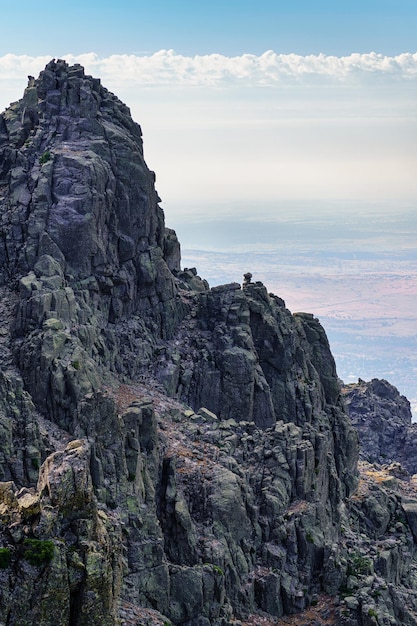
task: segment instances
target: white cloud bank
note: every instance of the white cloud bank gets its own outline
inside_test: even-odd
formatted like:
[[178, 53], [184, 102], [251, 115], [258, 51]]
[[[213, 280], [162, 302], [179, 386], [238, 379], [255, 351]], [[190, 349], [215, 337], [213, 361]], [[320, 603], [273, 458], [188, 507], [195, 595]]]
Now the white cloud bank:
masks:
[[[217, 202], [257, 202], [272, 201], [298, 199], [366, 201], [378, 203], [390, 199], [414, 204], [417, 197], [417, 111], [415, 104], [417, 88], [417, 53], [406, 53], [393, 57], [372, 53], [338, 57], [322, 55], [282, 55], [269, 51], [259, 56], [247, 54], [233, 58], [215, 54], [187, 58], [168, 49], [148, 56], [118, 55], [101, 58], [97, 54], [62, 55], [70, 64], [79, 63], [129, 106], [135, 119], [141, 123], [145, 140], [145, 155], [149, 166], [157, 172], [158, 190], [169, 207], [212, 206]], [[0, 57], [0, 111], [22, 95], [29, 74], [37, 76], [51, 58], [9, 55]]]
[[[355, 53], [345, 57], [328, 56], [323, 54], [303, 56], [294, 54], [278, 54], [272, 51], [268, 51], [259, 56], [250, 54], [232, 57], [217, 54], [189, 57], [177, 54], [172, 50], [162, 50], [148, 56], [124, 55], [113, 55], [103, 59], [94, 53], [78, 55], [67, 54], [62, 56], [70, 63], [80, 63], [86, 68], [87, 72], [100, 77], [105, 82], [106, 78], [117, 76], [118, 82], [131, 81], [146, 86], [156, 85], [167, 86], [226, 86], [235, 84], [253, 86], [273, 86], [288, 82], [293, 83], [328, 80], [333, 81], [356, 81], [387, 77], [409, 80], [417, 78], [417, 53], [405, 53], [395, 56], [386, 56], [372, 52], [367, 54]], [[29, 73], [36, 75], [51, 58], [46, 56], [36, 57], [21, 55], [6, 54], [0, 58], [0, 80], [14, 80]]]

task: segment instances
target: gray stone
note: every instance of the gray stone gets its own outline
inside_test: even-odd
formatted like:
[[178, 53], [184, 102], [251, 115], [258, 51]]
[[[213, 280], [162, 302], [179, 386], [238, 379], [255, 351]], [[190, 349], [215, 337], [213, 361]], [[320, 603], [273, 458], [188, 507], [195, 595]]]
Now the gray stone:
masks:
[[411, 474], [417, 473], [417, 425], [412, 423], [412, 418], [410, 404], [408, 400], [398, 392], [396, 388], [385, 380], [373, 379], [368, 382], [362, 380], [343, 387], [343, 394], [351, 419], [359, 434], [361, 449], [361, 458], [373, 463], [388, 465], [394, 461], [398, 462]]

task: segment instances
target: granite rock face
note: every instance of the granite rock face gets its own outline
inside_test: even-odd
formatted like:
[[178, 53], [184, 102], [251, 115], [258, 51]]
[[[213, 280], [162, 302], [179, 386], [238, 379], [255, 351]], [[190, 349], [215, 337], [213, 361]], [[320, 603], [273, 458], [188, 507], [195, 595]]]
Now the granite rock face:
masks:
[[412, 415], [409, 401], [399, 393], [397, 389], [385, 380], [373, 379], [368, 382], [360, 380], [343, 388], [343, 395], [353, 424], [358, 432], [361, 446], [360, 451], [361, 458], [370, 462], [386, 465], [397, 461], [410, 474], [417, 474], [417, 425], [412, 423]]
[[[284, 615], [308, 610], [323, 597], [337, 604], [338, 623], [368, 624], [367, 599], [374, 589], [370, 581], [362, 598], [350, 579], [368, 575], [351, 554], [355, 544], [367, 560], [375, 538], [385, 541], [377, 576], [397, 586], [391, 595], [383, 593], [385, 613], [396, 622], [400, 598], [412, 596], [417, 501], [410, 490], [405, 503], [378, 485], [371, 499], [358, 492], [358, 437], [347, 415], [326, 335], [318, 320], [308, 313], [290, 314], [283, 301], [246, 273], [244, 282], [211, 288], [195, 269], [180, 268], [180, 247], [174, 231], [166, 228], [155, 185], [155, 176], [145, 165], [140, 127], [132, 121], [127, 107], [79, 67], [52, 60], [36, 80], [31, 77], [23, 97], [0, 116], [0, 365], [0, 621], [11, 625], [32, 624], [182, 624], [188, 626], [226, 626], [250, 619], [278, 619]], [[388, 536], [402, 515], [404, 542]], [[344, 602], [340, 593], [350, 585], [352, 600]]]

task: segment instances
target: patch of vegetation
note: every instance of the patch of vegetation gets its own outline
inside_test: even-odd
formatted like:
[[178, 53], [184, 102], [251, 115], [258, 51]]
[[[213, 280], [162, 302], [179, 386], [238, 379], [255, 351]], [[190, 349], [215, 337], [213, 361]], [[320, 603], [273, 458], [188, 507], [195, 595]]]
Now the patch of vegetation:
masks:
[[207, 563], [209, 562], [203, 564], [206, 566], [208, 566], [212, 567], [213, 571], [217, 574], [221, 576], [225, 575], [224, 574], [223, 570], [217, 565], [212, 563]]
[[48, 563], [53, 558], [55, 547], [53, 541], [49, 540], [25, 539], [24, 544], [25, 549], [24, 553], [24, 557], [31, 565], [38, 566]]
[[9, 567], [11, 558], [11, 553], [10, 549], [6, 548], [0, 548], [0, 569], [5, 569]]
[[314, 538], [311, 532], [309, 530], [306, 534], [306, 539], [308, 543], [314, 544]]
[[368, 611], [368, 616], [371, 617], [377, 618], [377, 612], [372, 608], [371, 607]]
[[364, 556], [358, 553], [350, 555], [347, 573], [348, 576], [351, 575], [355, 576], [368, 574], [370, 572], [372, 563], [370, 558]]
[[51, 158], [51, 152], [48, 150], [46, 150], [41, 156], [39, 159], [40, 166], [41, 165], [42, 165], [49, 161]]
[[72, 366], [75, 368], [73, 369], [79, 370], [81, 365], [80, 362], [81, 361], [75, 360], [73, 361], [72, 362]]

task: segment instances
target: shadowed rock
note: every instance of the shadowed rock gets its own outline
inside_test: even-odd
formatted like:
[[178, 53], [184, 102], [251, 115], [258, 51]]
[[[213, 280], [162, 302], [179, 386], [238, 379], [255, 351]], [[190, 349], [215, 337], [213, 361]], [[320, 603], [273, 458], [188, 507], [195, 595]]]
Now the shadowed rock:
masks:
[[352, 422], [357, 430], [359, 435], [361, 447], [360, 452], [361, 457], [372, 463], [387, 464], [398, 462], [411, 474], [417, 473], [417, 425], [412, 423], [412, 415], [409, 401], [399, 393], [397, 389], [385, 380], [373, 379], [368, 382], [362, 380], [343, 387], [343, 394]]

